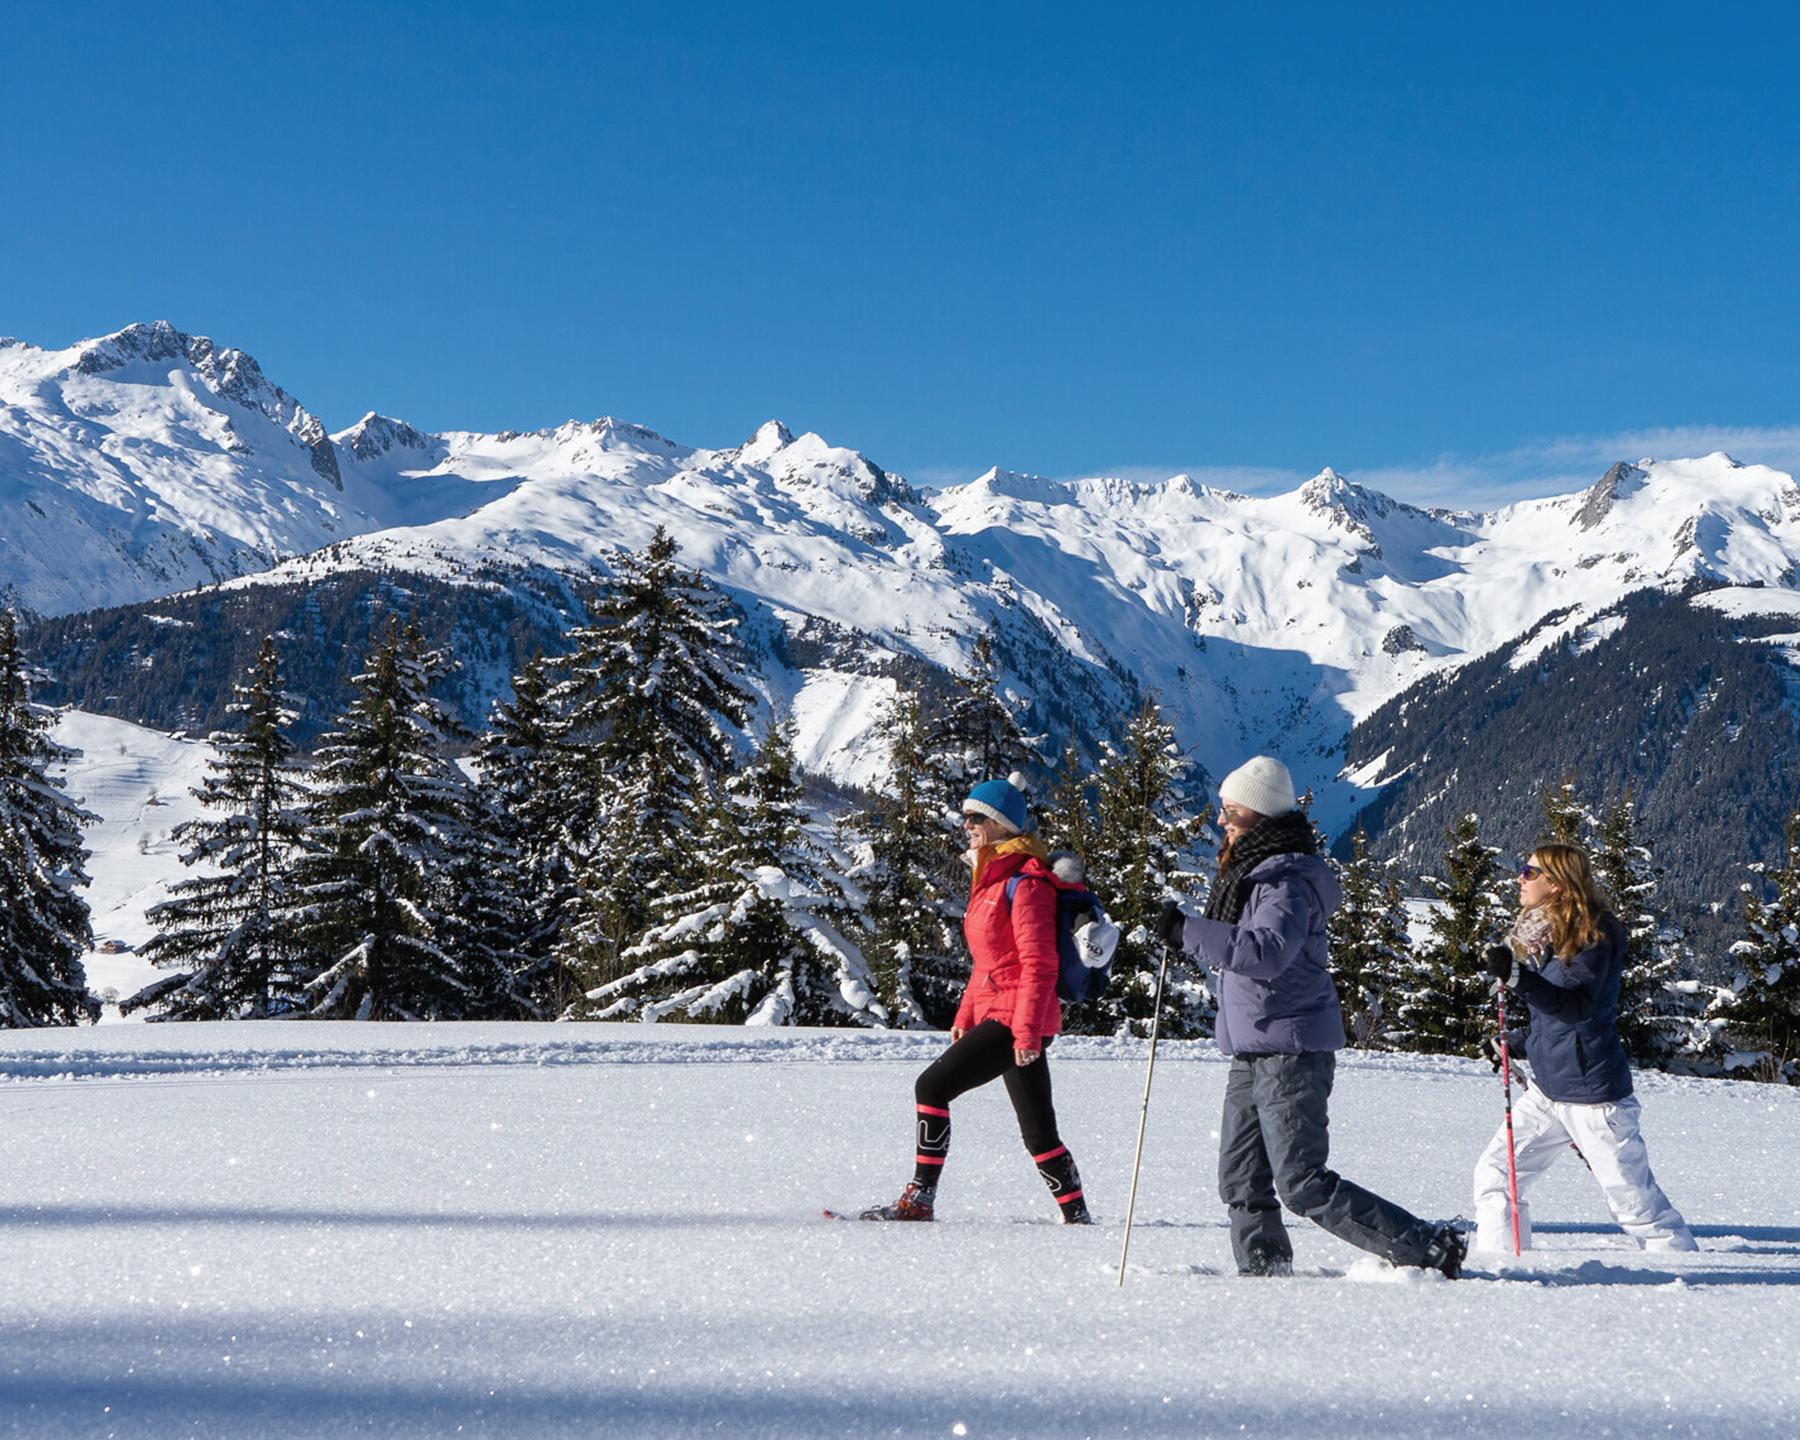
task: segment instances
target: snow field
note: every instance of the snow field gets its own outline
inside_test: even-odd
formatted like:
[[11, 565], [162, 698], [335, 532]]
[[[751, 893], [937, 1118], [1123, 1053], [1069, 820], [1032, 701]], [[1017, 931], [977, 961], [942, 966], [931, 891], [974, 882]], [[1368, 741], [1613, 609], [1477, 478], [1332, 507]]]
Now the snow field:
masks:
[[[1645, 1125], [1657, 1174], [1702, 1238], [1699, 1256], [1644, 1256], [1611, 1226], [1598, 1192], [1572, 1155], [1536, 1195], [1541, 1249], [1463, 1282], [1388, 1269], [1303, 1223], [1293, 1226], [1299, 1275], [1283, 1282], [1236, 1277], [1211, 1176], [1226, 1065], [1209, 1043], [1160, 1048], [1127, 1286], [1114, 1283], [1144, 1072], [1144, 1044], [1066, 1039], [1053, 1050], [1059, 1113], [1101, 1223], [1088, 1231], [1057, 1227], [998, 1085], [962, 1099], [935, 1226], [835, 1224], [817, 1213], [892, 1198], [910, 1170], [910, 1082], [942, 1037], [582, 1025], [379, 1025], [271, 1023], [0, 1033], [7, 1163], [0, 1171], [0, 1240], [13, 1283], [0, 1293], [0, 1435], [27, 1437], [636, 1436], [1598, 1436], [1791, 1436], [1800, 1430], [1800, 1389], [1790, 1348], [1800, 1317], [1800, 1227], [1790, 1199], [1796, 1094], [1763, 1086], [1644, 1077]], [[1501, 1113], [1499, 1083], [1477, 1062], [1387, 1055], [1343, 1059], [1334, 1106], [1334, 1160], [1344, 1172], [1433, 1218], [1467, 1210], [1470, 1165]]]

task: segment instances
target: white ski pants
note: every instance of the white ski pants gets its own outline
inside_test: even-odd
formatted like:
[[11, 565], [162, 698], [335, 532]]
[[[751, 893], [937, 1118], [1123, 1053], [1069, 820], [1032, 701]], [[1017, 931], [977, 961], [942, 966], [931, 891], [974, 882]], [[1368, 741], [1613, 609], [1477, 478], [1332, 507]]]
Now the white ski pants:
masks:
[[[1586, 1161], [1617, 1223], [1646, 1251], [1690, 1251], [1698, 1249], [1690, 1230], [1654, 1179], [1640, 1131], [1641, 1106], [1634, 1096], [1612, 1103], [1580, 1104], [1550, 1101], [1534, 1086], [1518, 1097], [1513, 1104], [1513, 1134], [1519, 1198], [1518, 1216], [1521, 1248], [1531, 1245], [1530, 1213], [1525, 1190], [1573, 1144]], [[1477, 1161], [1474, 1173], [1475, 1249], [1512, 1251], [1506, 1128], [1504, 1121]]]

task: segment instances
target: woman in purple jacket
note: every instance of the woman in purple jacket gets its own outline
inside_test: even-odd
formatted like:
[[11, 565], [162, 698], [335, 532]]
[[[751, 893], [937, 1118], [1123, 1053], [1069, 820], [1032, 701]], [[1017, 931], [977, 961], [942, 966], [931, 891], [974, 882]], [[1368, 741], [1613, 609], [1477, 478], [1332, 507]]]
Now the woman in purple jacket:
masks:
[[1329, 1169], [1328, 1098], [1333, 1085], [1336, 1051], [1346, 1043], [1339, 1000], [1327, 967], [1326, 920], [1343, 898], [1335, 877], [1318, 855], [1312, 823], [1299, 812], [1289, 771], [1277, 760], [1259, 755], [1232, 773], [1221, 786], [1220, 815], [1227, 839], [1204, 917], [1187, 916], [1174, 901], [1165, 905], [1159, 926], [1163, 939], [1183, 948], [1218, 973], [1219, 1013], [1215, 1038], [1231, 1060], [1220, 1135], [1219, 1188], [1228, 1209], [1234, 1254], [1241, 1275], [1291, 1274], [1293, 1249], [1279, 1210], [1282, 1204], [1338, 1237], [1399, 1265], [1430, 1268], [1455, 1279], [1468, 1246], [1455, 1226], [1430, 1224]]

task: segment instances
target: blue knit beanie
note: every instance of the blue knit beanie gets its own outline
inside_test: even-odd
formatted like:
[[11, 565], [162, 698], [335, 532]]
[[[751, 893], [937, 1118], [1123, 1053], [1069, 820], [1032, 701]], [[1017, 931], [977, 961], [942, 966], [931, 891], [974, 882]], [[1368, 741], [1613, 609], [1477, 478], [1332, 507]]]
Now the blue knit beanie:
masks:
[[981, 815], [997, 821], [1014, 833], [1024, 833], [1028, 827], [1027, 802], [1022, 792], [1023, 778], [1016, 772], [1007, 779], [993, 779], [982, 782], [974, 787], [962, 807], [964, 815]]

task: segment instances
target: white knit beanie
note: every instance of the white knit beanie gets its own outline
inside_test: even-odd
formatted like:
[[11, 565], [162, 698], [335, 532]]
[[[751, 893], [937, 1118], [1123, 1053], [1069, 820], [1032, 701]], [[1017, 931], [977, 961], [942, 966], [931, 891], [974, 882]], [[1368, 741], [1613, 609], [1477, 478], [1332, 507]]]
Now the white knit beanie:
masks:
[[1297, 809], [1297, 801], [1291, 775], [1283, 763], [1269, 756], [1255, 756], [1226, 776], [1220, 787], [1221, 802], [1242, 806], [1262, 816], [1284, 815]]

